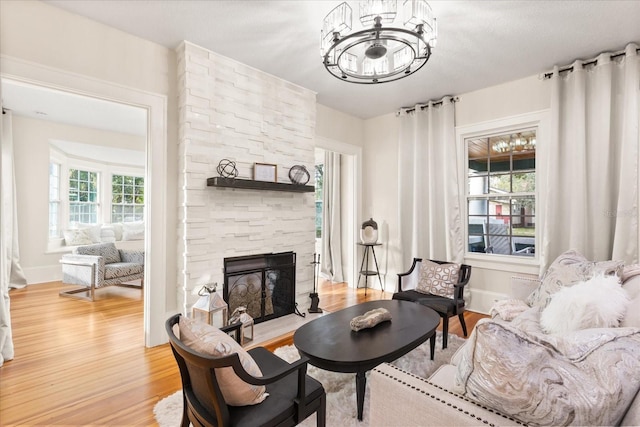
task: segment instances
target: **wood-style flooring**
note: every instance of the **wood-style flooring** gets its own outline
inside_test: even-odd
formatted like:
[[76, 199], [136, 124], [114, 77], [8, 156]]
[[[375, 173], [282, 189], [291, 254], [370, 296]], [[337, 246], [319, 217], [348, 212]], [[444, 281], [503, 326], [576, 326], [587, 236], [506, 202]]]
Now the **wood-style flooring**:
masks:
[[[0, 426], [20, 425], [27, 426], [56, 425], [84, 426], [97, 425], [121, 426], [140, 425], [156, 425], [153, 414], [153, 406], [161, 399], [181, 388], [178, 369], [168, 345], [145, 349], [143, 337], [143, 299], [141, 289], [110, 287], [98, 290], [95, 303], [59, 297], [58, 292], [64, 287], [59, 281], [10, 291], [10, 298], [15, 359], [0, 366]], [[364, 289], [354, 290], [343, 284], [320, 283], [320, 307], [330, 312], [365, 301], [391, 298], [391, 294], [369, 289], [365, 298]], [[282, 345], [291, 344], [291, 333], [262, 345], [272, 350]], [[470, 331], [483, 315], [466, 311], [465, 320]], [[450, 333], [463, 336], [457, 319], [451, 318]]]

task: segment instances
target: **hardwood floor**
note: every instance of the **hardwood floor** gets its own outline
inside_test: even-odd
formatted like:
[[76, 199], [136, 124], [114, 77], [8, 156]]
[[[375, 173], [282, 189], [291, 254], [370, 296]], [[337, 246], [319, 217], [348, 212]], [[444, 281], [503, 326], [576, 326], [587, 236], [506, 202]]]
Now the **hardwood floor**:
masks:
[[[111, 287], [99, 290], [94, 303], [59, 297], [58, 293], [63, 287], [59, 281], [10, 291], [15, 360], [6, 362], [0, 369], [0, 425], [83, 425], [155, 425], [153, 409], [156, 402], [181, 388], [178, 370], [168, 345], [151, 348], [144, 348], [142, 290], [129, 288]], [[364, 289], [353, 290], [342, 284], [321, 283], [319, 287], [320, 307], [327, 311], [333, 311], [365, 301], [391, 298], [391, 294], [369, 289], [365, 298]], [[272, 350], [279, 346], [291, 343], [291, 333], [262, 345]], [[465, 320], [470, 331], [483, 315], [466, 311]], [[463, 336], [457, 319], [451, 318], [450, 333]]]

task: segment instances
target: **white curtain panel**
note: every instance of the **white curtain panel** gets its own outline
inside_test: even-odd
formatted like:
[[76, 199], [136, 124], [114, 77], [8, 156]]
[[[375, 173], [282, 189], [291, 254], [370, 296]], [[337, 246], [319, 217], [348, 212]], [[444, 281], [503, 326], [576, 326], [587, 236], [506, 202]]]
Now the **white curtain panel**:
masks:
[[322, 232], [322, 244], [321, 273], [333, 282], [343, 282], [341, 235], [341, 206], [340, 202], [341, 194], [341, 155], [338, 153], [326, 151], [324, 162], [323, 203]]
[[11, 111], [3, 111], [1, 131], [0, 194], [0, 296], [0, 366], [7, 360], [13, 360], [14, 354], [11, 326], [9, 289], [12, 287], [16, 288], [26, 286], [26, 279], [19, 264], [17, 225], [13, 155], [13, 142], [11, 124]]
[[581, 61], [574, 61], [572, 72], [560, 73], [557, 66], [551, 78], [551, 119], [548, 145], [540, 147], [542, 164], [547, 172], [543, 178], [541, 192], [547, 199], [543, 219], [541, 273], [560, 254], [569, 249], [576, 249], [590, 259], [597, 260], [617, 259], [630, 263], [638, 262], [638, 185], [640, 177], [638, 170], [639, 146], [640, 60], [635, 43], [626, 47], [624, 55], [612, 59], [609, 52], [598, 56], [596, 65], [586, 65]]
[[462, 262], [464, 249], [458, 178], [459, 174], [458, 153], [455, 137], [455, 108], [451, 98], [446, 96], [441, 103], [429, 103], [400, 111], [397, 116], [400, 121], [399, 132], [399, 217], [401, 258], [406, 268], [410, 267], [412, 258], [417, 257], [457, 262]]

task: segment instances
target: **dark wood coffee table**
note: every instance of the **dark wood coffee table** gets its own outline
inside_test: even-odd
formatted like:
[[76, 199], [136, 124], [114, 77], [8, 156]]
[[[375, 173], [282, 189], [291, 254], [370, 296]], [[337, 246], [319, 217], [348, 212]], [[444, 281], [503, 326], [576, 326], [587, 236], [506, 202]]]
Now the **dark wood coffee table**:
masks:
[[[365, 373], [382, 363], [394, 361], [430, 338], [431, 360], [434, 356], [435, 346], [435, 330], [440, 321], [440, 317], [434, 310], [416, 303], [397, 300], [381, 300], [367, 302], [325, 315], [302, 326], [294, 334], [294, 343], [300, 353], [309, 358], [311, 364], [328, 371], [348, 373], [356, 373], [356, 387], [358, 419], [362, 420], [366, 381]], [[355, 332], [350, 329], [351, 319], [373, 309], [382, 307], [390, 311], [392, 320], [381, 323], [372, 328]]]

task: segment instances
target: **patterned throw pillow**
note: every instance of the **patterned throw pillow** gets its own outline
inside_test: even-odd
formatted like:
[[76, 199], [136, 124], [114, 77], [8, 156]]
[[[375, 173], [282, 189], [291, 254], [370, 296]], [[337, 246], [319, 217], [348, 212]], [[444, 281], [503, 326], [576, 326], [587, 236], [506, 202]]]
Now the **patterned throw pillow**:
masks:
[[455, 284], [459, 282], [460, 264], [455, 263], [439, 264], [428, 261], [423, 261], [420, 270], [420, 276], [416, 290], [423, 293], [428, 293], [448, 298], [454, 298], [455, 294]]
[[[183, 343], [197, 352], [216, 357], [221, 357], [237, 353], [244, 369], [252, 376], [261, 377], [262, 372], [251, 356], [231, 337], [214, 326], [180, 316], [179, 322], [180, 338]], [[243, 406], [261, 403], [268, 396], [265, 386], [257, 386], [246, 383], [235, 374], [232, 367], [216, 368], [216, 374], [221, 391], [227, 404], [234, 406]]]
[[542, 308], [547, 307], [553, 295], [561, 289], [592, 278], [595, 274], [614, 275], [621, 277], [624, 266], [623, 261], [613, 261], [593, 262], [588, 260], [581, 254], [574, 250], [570, 250], [557, 257], [545, 273], [539, 286], [531, 293], [527, 299], [527, 303], [531, 306], [536, 306]]

